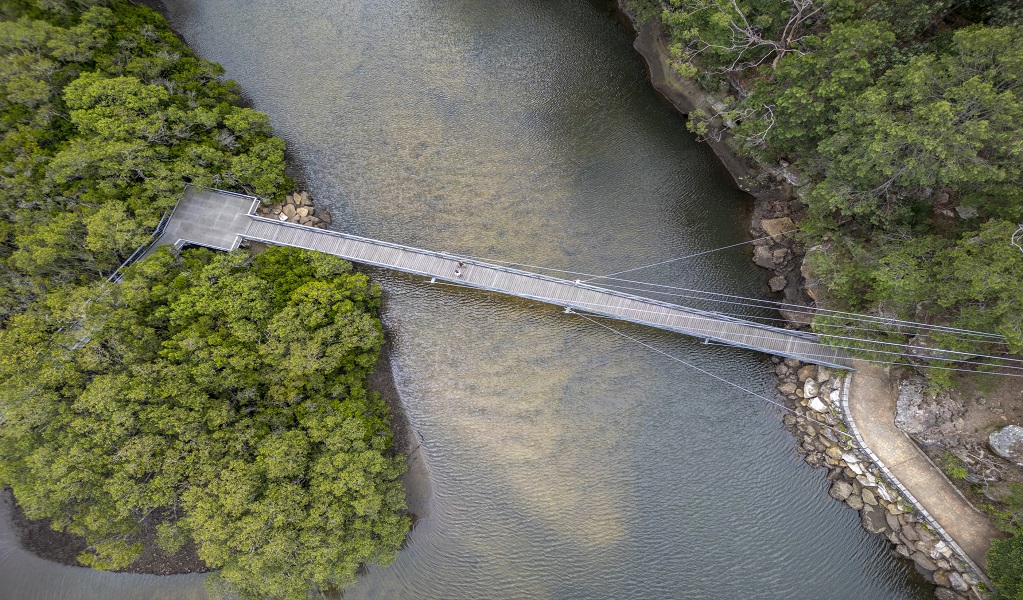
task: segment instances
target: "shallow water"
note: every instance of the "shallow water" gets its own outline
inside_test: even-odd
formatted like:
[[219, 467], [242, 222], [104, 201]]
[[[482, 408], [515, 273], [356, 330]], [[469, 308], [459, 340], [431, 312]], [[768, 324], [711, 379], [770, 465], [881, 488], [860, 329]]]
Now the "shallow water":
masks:
[[[420, 454], [430, 481], [428, 507], [394, 566], [371, 568], [346, 598], [926, 598], [930, 591], [909, 565], [891, 561], [885, 543], [860, 529], [858, 514], [827, 498], [825, 474], [802, 463], [776, 409], [594, 323], [540, 304], [427, 282], [415, 277], [374, 271], [386, 290], [385, 322], [391, 334], [397, 387], [422, 444]], [[336, 229], [435, 250], [589, 273], [608, 273], [744, 241], [749, 201], [650, 88], [627, 33], [615, 19], [583, 1], [381, 0], [375, 2], [291, 0], [168, 0], [173, 24], [202, 56], [223, 64], [257, 109], [268, 112], [318, 203], [333, 208]], [[763, 394], [775, 393], [767, 357], [654, 330], [603, 321], [599, 322]], [[754, 296], [766, 295], [766, 272], [753, 266], [744, 247], [630, 273], [645, 281]], [[76, 598], [98, 593], [107, 598], [161, 597], [139, 591], [148, 583], [95, 573], [53, 581], [33, 572], [30, 598]], [[18, 568], [9, 551], [0, 555], [0, 597]], [[194, 578], [170, 578], [180, 595], [196, 594]]]

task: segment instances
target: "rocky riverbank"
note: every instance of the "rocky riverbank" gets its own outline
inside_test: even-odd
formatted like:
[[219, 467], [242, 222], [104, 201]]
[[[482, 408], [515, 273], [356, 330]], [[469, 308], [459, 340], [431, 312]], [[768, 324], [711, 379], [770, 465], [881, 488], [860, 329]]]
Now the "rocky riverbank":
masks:
[[[814, 299], [811, 286], [804, 286], [804, 263], [805, 249], [789, 234], [804, 215], [805, 207], [796, 194], [796, 188], [801, 182], [798, 175], [784, 162], [777, 165], [762, 165], [740, 155], [735, 151], [724, 124], [718, 120], [709, 122], [710, 132], [702, 137], [731, 176], [738, 187], [752, 196], [754, 200], [750, 231], [755, 239], [753, 260], [759, 266], [771, 270], [770, 291], [781, 294], [785, 303], [791, 305], [789, 310], [781, 311], [792, 327], [804, 327], [810, 319], [797, 307], [808, 305]], [[622, 20], [635, 32], [634, 47], [647, 63], [651, 84], [665, 100], [685, 116], [697, 109], [712, 115], [722, 108], [727, 91], [712, 92], [702, 89], [692, 80], [682, 77], [671, 65], [668, 37], [656, 21], [639, 23], [627, 6], [629, 0], [617, 0]]]
[[[778, 388], [794, 412], [783, 419], [798, 440], [797, 450], [810, 465], [826, 468], [833, 483], [829, 495], [861, 513], [861, 520], [866, 531], [885, 536], [893, 545], [893, 555], [912, 561], [936, 586], [936, 597], [945, 600], [978, 599], [984, 597], [980, 573], [956, 557], [953, 549], [940, 538], [918, 511], [883, 476], [879, 468], [848, 434], [840, 401], [840, 380], [828, 370], [773, 356], [779, 381]], [[740, 189], [752, 194], [754, 205], [751, 226], [754, 264], [773, 272], [768, 284], [771, 292], [782, 294], [788, 310], [780, 311], [792, 328], [807, 327], [810, 316], [799, 308], [819, 300], [816, 283], [805, 261], [807, 250], [790, 234], [804, 215], [805, 207], [795, 192], [801, 180], [784, 162], [777, 165], [760, 165], [736, 153], [723, 123], [711, 121], [709, 134], [703, 137]], [[714, 115], [722, 105], [726, 91], [714, 92], [701, 89], [696, 83], [679, 75], [671, 66], [668, 37], [657, 22], [638, 23], [626, 0], [617, 0], [621, 16], [636, 34], [634, 46], [647, 62], [652, 86], [683, 115], [698, 109]]]
[[978, 600], [984, 597], [980, 578], [970, 565], [959, 559], [953, 550], [927, 522], [926, 518], [907, 501], [863, 451], [848, 432], [841, 402], [842, 376], [825, 368], [804, 364], [792, 359], [772, 357], [779, 380], [778, 391], [785, 397], [792, 412], [784, 417], [784, 422], [798, 440], [797, 450], [809, 465], [829, 469], [828, 478], [833, 481], [828, 494], [852, 509], [859, 511], [862, 525], [868, 532], [885, 537], [892, 545], [893, 555], [913, 561], [919, 571], [937, 585], [935, 596], [941, 600]]

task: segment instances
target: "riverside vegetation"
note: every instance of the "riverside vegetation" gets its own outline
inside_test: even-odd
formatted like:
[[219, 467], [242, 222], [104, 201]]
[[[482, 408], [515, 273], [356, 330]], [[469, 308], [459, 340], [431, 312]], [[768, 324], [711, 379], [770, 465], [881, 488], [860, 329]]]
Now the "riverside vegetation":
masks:
[[88, 545], [78, 561], [99, 569], [124, 569], [142, 553], [144, 532], [168, 555], [192, 541], [205, 565], [220, 571], [206, 580], [214, 590], [237, 597], [304, 598], [348, 586], [364, 562], [388, 563], [394, 557], [409, 526], [399, 477], [405, 460], [393, 452], [388, 407], [365, 383], [383, 347], [379, 288], [341, 259], [273, 247], [254, 257], [243, 251], [226, 254], [193, 249], [176, 256], [164, 250], [128, 269], [118, 286], [103, 280], [143, 241], [188, 182], [247, 192], [280, 204], [293, 183], [285, 174], [284, 141], [273, 136], [267, 115], [242, 106], [238, 90], [218, 65], [195, 57], [155, 12], [120, 0], [0, 0], [0, 339], [0, 484], [9, 486], [29, 518], [51, 518], [55, 528], [84, 537]]
[[[656, 19], [667, 36], [674, 69], [695, 81], [714, 98], [712, 108], [692, 112], [689, 126], [699, 134], [725, 141], [735, 151], [777, 173], [779, 164], [802, 204], [799, 236], [807, 252], [806, 266], [820, 285], [812, 290], [815, 299], [829, 308], [1002, 334], [1004, 345], [953, 333], [916, 334], [891, 325], [858, 342], [830, 339], [876, 353], [880, 342], [908, 343], [925, 348], [932, 345], [983, 355], [1019, 355], [1023, 350], [1023, 142], [1023, 2], [996, 0], [832, 0], [630, 0], [640, 20]], [[1018, 501], [1009, 504], [999, 520], [1014, 537], [995, 542], [988, 561], [996, 598], [1023, 598], [1023, 512]], [[825, 336], [849, 335], [842, 327], [854, 324], [833, 316], [814, 318], [813, 328]], [[939, 390], [954, 385], [950, 370], [929, 369], [931, 389]]]

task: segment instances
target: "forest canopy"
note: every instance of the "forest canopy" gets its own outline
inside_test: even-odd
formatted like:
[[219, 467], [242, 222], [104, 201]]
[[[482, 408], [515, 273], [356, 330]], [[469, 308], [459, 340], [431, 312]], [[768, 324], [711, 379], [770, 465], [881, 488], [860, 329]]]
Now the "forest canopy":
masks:
[[124, 568], [140, 554], [140, 529], [149, 519], [158, 520], [158, 542], [170, 554], [190, 538], [197, 543], [199, 556], [236, 590], [253, 597], [305, 598], [308, 589], [324, 590], [349, 585], [362, 562], [391, 560], [409, 525], [398, 475], [404, 470], [404, 458], [392, 455], [387, 405], [364, 385], [384, 341], [378, 317], [379, 288], [341, 259], [300, 250], [272, 247], [254, 258], [243, 250], [228, 254], [193, 249], [176, 258], [166, 249], [128, 269], [122, 284], [101, 283], [50, 294], [46, 302], [14, 317], [0, 333], [0, 401], [4, 419], [0, 434], [0, 481], [10, 485], [29, 518], [51, 517], [61, 529], [85, 537], [91, 546], [79, 561], [103, 569]]
[[285, 174], [284, 141], [274, 136], [267, 115], [243, 106], [235, 83], [221, 79], [223, 68], [194, 56], [154, 11], [120, 0], [7, 0], [0, 3], [0, 329], [0, 485], [10, 486], [28, 518], [51, 518], [55, 528], [84, 537], [89, 547], [78, 560], [100, 569], [122, 569], [138, 557], [148, 534], [168, 556], [190, 541], [215, 575], [206, 579], [214, 590], [238, 598], [304, 598], [349, 586], [361, 564], [392, 561], [409, 526], [400, 482], [405, 460], [392, 449], [388, 407], [365, 383], [383, 344], [379, 288], [339, 258], [274, 247], [256, 255], [188, 250], [178, 256], [164, 249], [127, 269], [120, 285], [105, 280], [150, 235], [162, 215], [175, 205], [186, 184], [226, 188], [277, 202], [294, 184]]
[[[709, 91], [729, 90], [717, 114], [694, 113], [689, 126], [703, 134], [727, 122], [735, 150], [773, 168], [784, 164], [804, 182], [797, 190], [807, 215], [800, 224], [814, 278], [821, 282], [818, 300], [828, 308], [1003, 335], [1005, 344], [992, 345], [957, 335], [936, 335], [914, 341], [982, 354], [1023, 353], [1023, 84], [1023, 3], [997, 0], [743, 0], [636, 0], [633, 4], [644, 17], [659, 19], [671, 40], [671, 51], [679, 72], [697, 79]], [[848, 323], [832, 317], [816, 319], [816, 331], [840, 335]], [[894, 326], [883, 339], [904, 344], [907, 335]], [[934, 385], [948, 385], [949, 371], [931, 370]]]
[[50, 2], [0, 2], [0, 52], [5, 58], [0, 67], [0, 323], [54, 287], [111, 273], [150, 233], [163, 213], [175, 205], [185, 183], [239, 190], [278, 201], [292, 184], [284, 173], [284, 141], [273, 136], [267, 115], [243, 106], [235, 83], [221, 80], [222, 67], [194, 56], [154, 11], [122, 2]]

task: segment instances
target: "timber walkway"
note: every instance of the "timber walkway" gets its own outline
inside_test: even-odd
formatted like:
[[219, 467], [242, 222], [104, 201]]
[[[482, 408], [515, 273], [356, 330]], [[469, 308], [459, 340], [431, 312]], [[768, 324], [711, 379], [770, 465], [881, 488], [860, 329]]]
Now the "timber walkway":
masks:
[[629, 321], [725, 344], [792, 358], [811, 363], [851, 370], [851, 362], [843, 351], [820, 343], [812, 334], [787, 330], [611, 290], [576, 281], [565, 280], [452, 255], [279, 221], [257, 216], [258, 199], [233, 193], [189, 187], [167, 224], [163, 233], [146, 254], [161, 245], [172, 244], [179, 248], [190, 244], [225, 250], [235, 249], [244, 239], [318, 251], [363, 264], [391, 269], [475, 288], [507, 294], [564, 307], [569, 311], [574, 310]]

